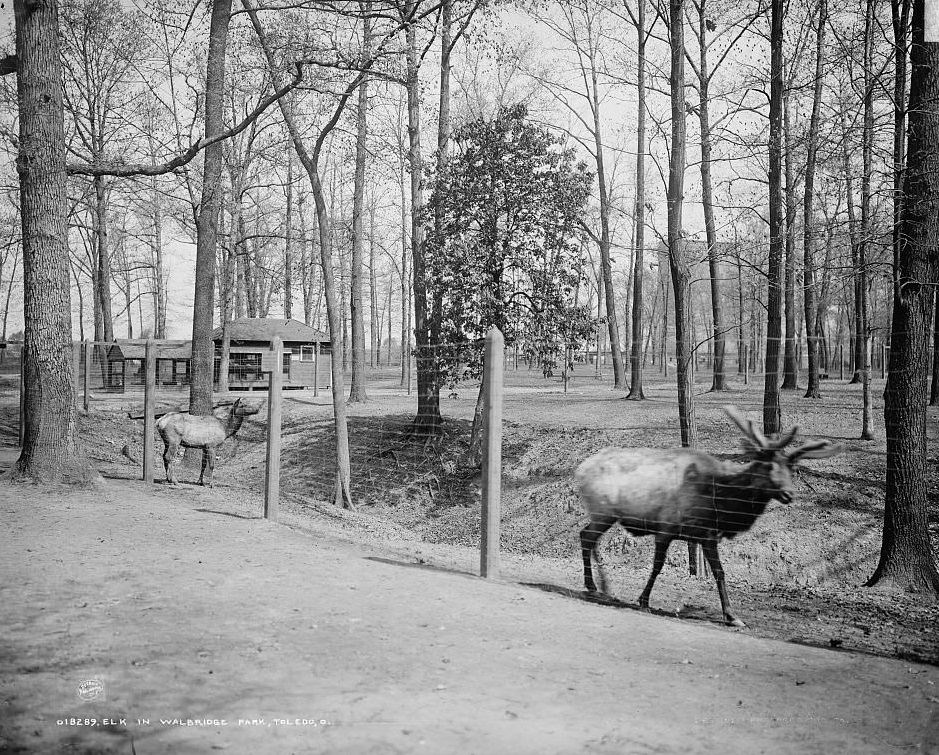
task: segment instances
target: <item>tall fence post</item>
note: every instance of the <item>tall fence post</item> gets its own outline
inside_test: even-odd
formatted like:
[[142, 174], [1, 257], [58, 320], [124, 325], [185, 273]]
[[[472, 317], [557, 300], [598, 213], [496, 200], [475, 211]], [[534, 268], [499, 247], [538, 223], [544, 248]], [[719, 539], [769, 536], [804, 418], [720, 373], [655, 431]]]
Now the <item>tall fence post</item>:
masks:
[[482, 464], [481, 527], [481, 550], [480, 571], [481, 577], [498, 578], [500, 569], [501, 472], [502, 423], [503, 401], [503, 363], [504, 335], [495, 327], [488, 332], [485, 341], [484, 382], [484, 452]]
[[22, 448], [25, 438], [26, 404], [26, 393], [25, 342], [21, 345], [20, 352], [20, 373], [19, 402], [18, 445]]
[[319, 396], [319, 369], [320, 347], [319, 340], [314, 345], [314, 397]]
[[223, 325], [223, 333], [219, 367], [219, 373], [218, 388], [219, 392], [227, 393], [229, 390], [230, 349], [230, 323], [226, 321]]
[[749, 385], [750, 381], [750, 359], [749, 346], [744, 344], [743, 349], [744, 378], [744, 385]]
[[83, 409], [86, 414], [89, 412], [89, 400], [90, 382], [92, 355], [92, 350], [91, 341], [87, 339], [83, 343], [84, 361], [83, 384]]
[[283, 372], [283, 343], [281, 338], [276, 336], [271, 342], [271, 350], [273, 354], [273, 363], [269, 380], [268, 403], [268, 428], [265, 487], [264, 517], [272, 521], [277, 521], [278, 515], [280, 468], [281, 444], [281, 423]]
[[156, 345], [153, 338], [148, 338], [145, 345], [144, 420], [143, 455], [143, 482], [152, 483], [154, 479], [153, 458], [153, 448], [154, 442], [153, 437], [155, 421], [156, 365]]

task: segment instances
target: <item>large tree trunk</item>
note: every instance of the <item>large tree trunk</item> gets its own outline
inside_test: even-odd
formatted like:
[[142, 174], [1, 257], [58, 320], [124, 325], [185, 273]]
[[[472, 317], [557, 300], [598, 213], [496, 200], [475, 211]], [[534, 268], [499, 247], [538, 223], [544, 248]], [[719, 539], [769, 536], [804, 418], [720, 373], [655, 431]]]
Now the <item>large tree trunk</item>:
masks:
[[936, 295], [934, 304], [935, 318], [933, 329], [933, 341], [932, 372], [929, 402], [931, 406], [935, 406], [939, 405], [939, 287], [937, 287]]
[[631, 372], [629, 400], [644, 400], [642, 380], [643, 362], [642, 346], [643, 286], [645, 211], [645, 173], [646, 139], [645, 127], [646, 109], [646, 46], [647, 36], [645, 27], [647, 0], [637, 0], [637, 77], [636, 188], [634, 222], [635, 255], [633, 279]]
[[924, 43], [924, 0], [914, 0], [911, 54], [911, 76], [908, 124], [908, 161], [904, 185], [896, 295], [894, 299], [889, 373], [885, 395], [885, 419], [887, 443], [885, 513], [882, 548], [879, 563], [868, 584], [926, 593], [934, 599], [939, 593], [939, 577], [928, 527], [926, 474], [927, 469], [925, 376], [928, 368], [929, 330], [933, 315], [934, 292], [931, 285], [939, 272], [935, 249], [939, 246], [939, 45]]
[[824, 44], [827, 21], [827, 0], [820, 0], [818, 14], [816, 38], [816, 61], [812, 111], [806, 143], [806, 164], [804, 186], [803, 217], [803, 262], [804, 266], [803, 281], [804, 313], [808, 366], [806, 398], [821, 398], [820, 387], [818, 357], [819, 334], [818, 327], [818, 308], [815, 275], [815, 226], [813, 217], [814, 197], [814, 182], [817, 157], [821, 102], [823, 89]]
[[87, 477], [88, 467], [78, 444], [73, 367], [67, 233], [67, 206], [62, 76], [58, 36], [58, 9], [55, 0], [39, 3], [15, 0], [19, 145], [16, 165], [19, 176], [23, 249], [25, 333], [24, 337], [25, 419], [23, 446], [14, 470], [19, 474], [40, 481], [79, 480]]
[[683, 0], [670, 0], [671, 94], [671, 113], [672, 117], [667, 208], [667, 223], [669, 262], [675, 297], [676, 365], [679, 419], [682, 446], [695, 447], [697, 442], [692, 372], [689, 366], [693, 357], [691, 337], [691, 273], [687, 258], [688, 253], [682, 240], [682, 212], [686, 142], [684, 57], [685, 59]]
[[[359, 86], [356, 119], [356, 150], [352, 218], [352, 247], [350, 296], [352, 370], [349, 399], [350, 403], [367, 401], [366, 380], [363, 286], [364, 267], [363, 258], [364, 225], [363, 221], [367, 147], [368, 79], [364, 77]], [[367, 59], [370, 55], [370, 20], [366, 17], [364, 21], [363, 56]], [[365, 2], [365, 10], [369, 9], [371, 3]]]
[[[214, 290], [218, 223], [222, 200], [222, 171], [223, 163], [222, 142], [217, 142], [208, 146], [204, 151], [202, 196], [196, 225], [197, 237], [193, 311], [191, 377], [189, 411], [194, 414], [210, 414], [212, 409], [214, 348], [212, 338], [214, 306]], [[213, 0], [206, 73], [205, 101], [205, 136], [211, 137], [223, 131], [225, 68], [225, 61], [232, 0]]]
[[[418, 403], [412, 431], [417, 436], [432, 436], [440, 432], [442, 421], [439, 402], [440, 382], [435, 351], [433, 308], [429, 300], [425, 266], [421, 217], [423, 202], [423, 164], [421, 151], [420, 98], [420, 81], [419, 76], [420, 54], [414, 24], [409, 24], [406, 29], [407, 47], [407, 84], [411, 219], [411, 247], [413, 282], [414, 329], [417, 353], [417, 379]], [[406, 13], [410, 18], [416, 11], [416, 3], [412, 0], [406, 4]]]
[[782, 295], [783, 275], [783, 261], [785, 248], [782, 176], [782, 147], [783, 73], [782, 56], [783, 34], [783, 0], [771, 0], [771, 84], [769, 126], [769, 200], [770, 227], [768, 277], [767, 316], [763, 413], [764, 433], [769, 434], [780, 433], [782, 424], [779, 381], [783, 307]]

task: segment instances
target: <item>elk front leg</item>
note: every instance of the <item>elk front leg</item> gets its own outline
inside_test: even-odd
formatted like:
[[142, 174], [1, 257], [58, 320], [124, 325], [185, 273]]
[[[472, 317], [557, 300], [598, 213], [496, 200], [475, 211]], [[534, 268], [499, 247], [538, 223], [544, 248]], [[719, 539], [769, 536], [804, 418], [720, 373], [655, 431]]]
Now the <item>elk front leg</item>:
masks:
[[[213, 487], [214, 470], [216, 455], [216, 447], [207, 447], [203, 449], [203, 456], [199, 484], [209, 487]], [[208, 476], [206, 482], [206, 471], [208, 471]]]
[[[583, 561], [585, 590], [595, 594], [598, 590], [593, 575], [592, 561], [599, 539], [610, 529], [617, 519], [610, 517], [599, 517], [590, 521], [580, 534]], [[598, 573], [600, 585], [600, 591], [606, 593], [607, 589], [606, 581], [602, 566], [597, 558]]]
[[731, 611], [725, 584], [724, 571], [719, 556], [717, 543], [715, 539], [702, 542], [702, 548], [706, 559], [711, 570], [715, 577], [722, 608], [723, 615], [725, 622], [729, 625], [737, 627], [745, 627], [744, 622], [734, 617]]
[[639, 598], [639, 603], [640, 609], [648, 610], [649, 606], [649, 599], [656, 579], [664, 565], [668, 548], [672, 539], [656, 537], [654, 557], [652, 571], [646, 585]]

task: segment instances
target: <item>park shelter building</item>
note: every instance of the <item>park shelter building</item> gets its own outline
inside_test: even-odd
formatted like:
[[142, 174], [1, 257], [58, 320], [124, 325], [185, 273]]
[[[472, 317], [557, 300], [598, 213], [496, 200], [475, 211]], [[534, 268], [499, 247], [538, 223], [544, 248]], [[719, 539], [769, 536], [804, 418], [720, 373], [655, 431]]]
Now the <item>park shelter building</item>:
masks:
[[216, 354], [215, 365], [215, 380], [219, 385], [227, 342], [228, 388], [234, 390], [266, 389], [269, 380], [262, 370], [262, 354], [269, 352], [272, 339], [278, 336], [282, 339], [284, 347], [282, 368], [285, 388], [328, 388], [330, 384], [331, 356], [330, 342], [327, 334], [294, 319], [274, 318], [239, 318], [215, 329], [213, 336]]
[[[115, 341], [106, 348], [105, 389], [122, 392], [130, 385], [144, 385], [144, 365], [146, 350], [146, 341], [139, 340]], [[190, 385], [191, 341], [161, 341], [156, 352], [156, 386], [179, 386]]]

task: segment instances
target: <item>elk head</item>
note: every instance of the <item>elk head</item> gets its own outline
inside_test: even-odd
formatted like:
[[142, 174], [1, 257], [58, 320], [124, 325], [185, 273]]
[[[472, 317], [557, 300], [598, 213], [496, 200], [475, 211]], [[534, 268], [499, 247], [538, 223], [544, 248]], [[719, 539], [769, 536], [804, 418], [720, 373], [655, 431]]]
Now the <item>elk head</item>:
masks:
[[791, 503], [794, 498], [792, 473], [796, 462], [805, 458], [825, 458], [842, 453], [843, 447], [829, 441], [814, 441], [799, 445], [787, 451], [785, 447], [792, 443], [798, 433], [798, 427], [794, 426], [773, 439], [769, 439], [733, 406], [725, 406], [724, 411], [742, 433], [741, 443], [745, 451], [753, 460], [749, 468], [756, 487], [760, 489], [766, 499], [775, 499], [785, 504]]

